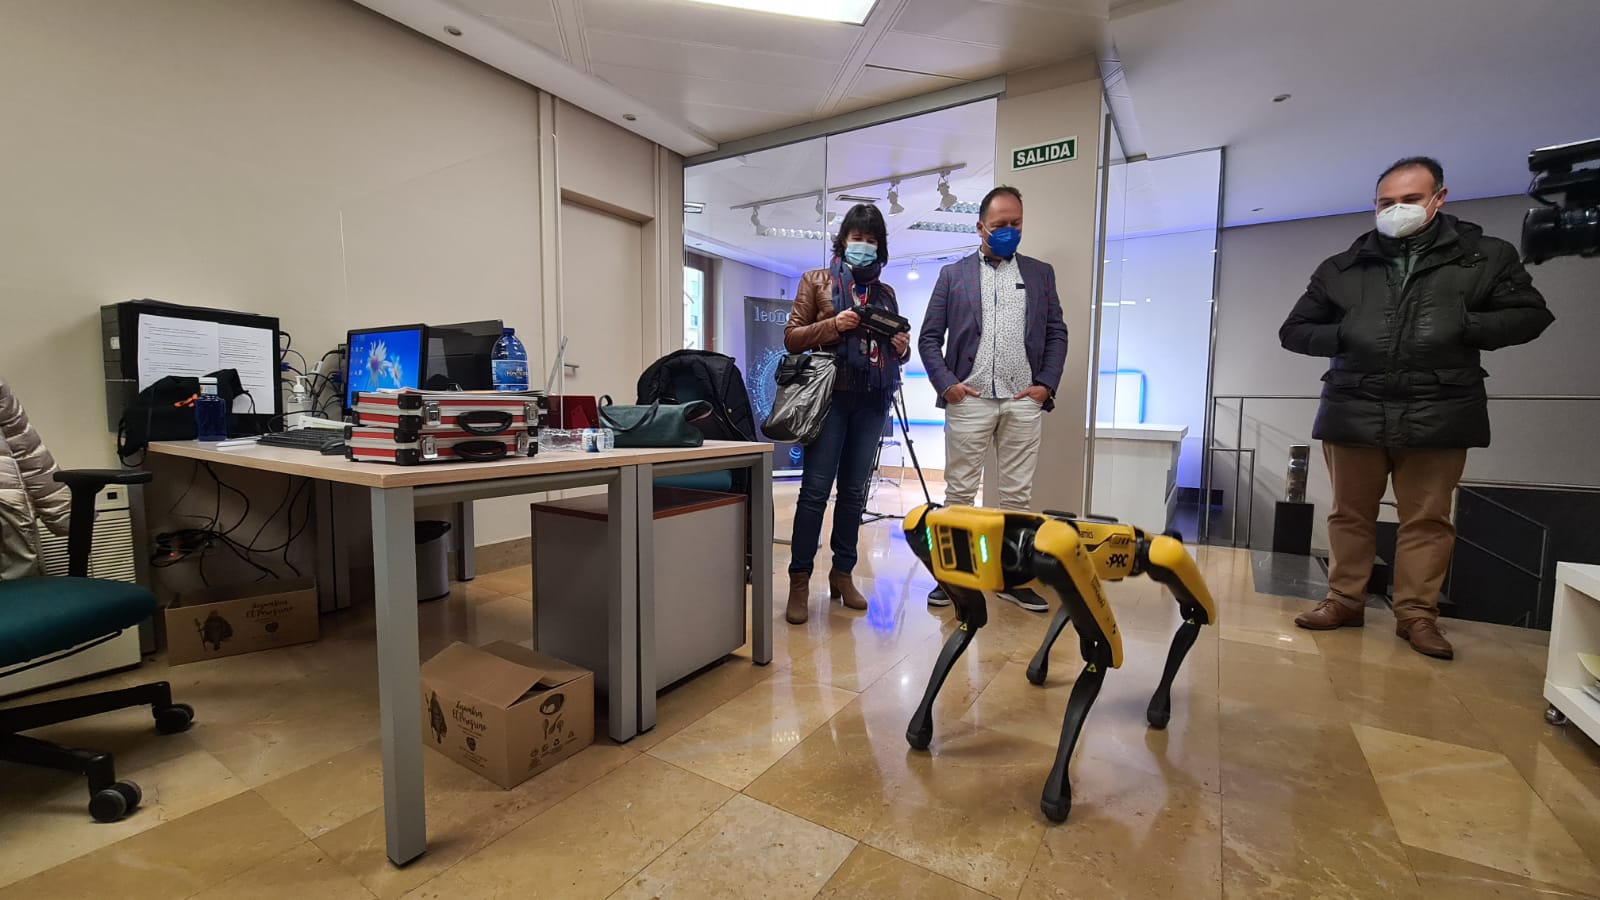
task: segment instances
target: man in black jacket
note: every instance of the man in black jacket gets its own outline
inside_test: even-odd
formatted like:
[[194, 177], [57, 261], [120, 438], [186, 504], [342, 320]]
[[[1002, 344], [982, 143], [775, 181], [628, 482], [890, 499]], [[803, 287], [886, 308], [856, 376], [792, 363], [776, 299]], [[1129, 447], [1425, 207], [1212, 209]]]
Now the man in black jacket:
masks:
[[1295, 621], [1302, 628], [1319, 630], [1362, 626], [1367, 584], [1373, 563], [1379, 506], [1392, 475], [1399, 516], [1394, 602], [1398, 636], [1425, 655], [1449, 660], [1454, 650], [1437, 628], [1437, 599], [1453, 548], [1452, 495], [1463, 473], [1468, 448], [1488, 446], [1490, 430], [1480, 352], [1532, 341], [1554, 320], [1510, 243], [1484, 235], [1480, 227], [1440, 212], [1446, 196], [1441, 165], [1431, 158], [1415, 157], [1396, 162], [1377, 184], [1377, 229], [1360, 237], [1350, 249], [1323, 262], [1279, 332], [1282, 345], [1292, 352], [1332, 358], [1312, 436], [1321, 441], [1333, 486], [1333, 507], [1329, 517], [1330, 597]]

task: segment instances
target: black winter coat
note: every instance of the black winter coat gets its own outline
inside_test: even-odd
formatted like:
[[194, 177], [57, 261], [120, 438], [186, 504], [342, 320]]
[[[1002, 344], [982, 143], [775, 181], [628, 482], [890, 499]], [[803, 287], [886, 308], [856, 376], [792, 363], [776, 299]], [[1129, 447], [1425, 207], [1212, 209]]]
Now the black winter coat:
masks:
[[1484, 235], [1481, 227], [1440, 213], [1432, 245], [1419, 257], [1409, 278], [1404, 280], [1396, 256], [1404, 256], [1405, 244], [1369, 231], [1348, 250], [1323, 262], [1280, 330], [1281, 345], [1292, 352], [1332, 358], [1312, 436], [1326, 442], [1383, 447], [1464, 448], [1489, 446], [1490, 429], [1480, 352], [1532, 341], [1554, 320], [1510, 243]]

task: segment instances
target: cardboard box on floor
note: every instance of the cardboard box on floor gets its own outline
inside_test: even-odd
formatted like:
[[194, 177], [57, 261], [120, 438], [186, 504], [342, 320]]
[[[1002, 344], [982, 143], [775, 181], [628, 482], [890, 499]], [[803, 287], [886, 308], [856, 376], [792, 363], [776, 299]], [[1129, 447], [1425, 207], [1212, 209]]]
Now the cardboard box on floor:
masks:
[[180, 594], [163, 612], [169, 664], [177, 665], [319, 640], [320, 632], [318, 597], [314, 581], [307, 579], [261, 583], [229, 588], [212, 588]]
[[594, 732], [594, 677], [592, 672], [512, 643], [496, 642], [480, 648], [456, 641], [422, 665], [423, 742], [508, 790], [591, 744]]

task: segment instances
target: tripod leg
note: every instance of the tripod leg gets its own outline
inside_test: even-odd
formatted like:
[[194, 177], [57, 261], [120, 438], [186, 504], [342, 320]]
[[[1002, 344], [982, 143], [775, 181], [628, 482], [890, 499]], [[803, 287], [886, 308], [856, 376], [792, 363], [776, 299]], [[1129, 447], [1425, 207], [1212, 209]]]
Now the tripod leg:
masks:
[[1029, 682], [1035, 685], [1043, 685], [1048, 675], [1049, 657], [1051, 649], [1070, 620], [1070, 609], [1064, 602], [1059, 608], [1048, 630], [1044, 640], [1030, 663], [1026, 674]]
[[1075, 683], [1064, 718], [1061, 735], [1055, 760], [1041, 799], [1041, 810], [1050, 821], [1059, 823], [1066, 820], [1071, 810], [1071, 788], [1068, 771], [1070, 761], [1085, 720], [1099, 693], [1107, 666], [1089, 661]]
[[931, 743], [933, 729], [931, 717], [933, 705], [952, 667], [971, 641], [976, 628], [964, 622], [946, 642], [932, 672], [922, 700], [908, 726], [906, 737], [909, 745], [916, 750], [926, 750]]
[[1165, 729], [1169, 722], [1171, 713], [1171, 686], [1188, 652], [1195, 642], [1201, 627], [1200, 623], [1191, 619], [1184, 622], [1175, 634], [1161, 680], [1150, 702], [1147, 712], [1147, 719], [1151, 727], [1158, 730]]

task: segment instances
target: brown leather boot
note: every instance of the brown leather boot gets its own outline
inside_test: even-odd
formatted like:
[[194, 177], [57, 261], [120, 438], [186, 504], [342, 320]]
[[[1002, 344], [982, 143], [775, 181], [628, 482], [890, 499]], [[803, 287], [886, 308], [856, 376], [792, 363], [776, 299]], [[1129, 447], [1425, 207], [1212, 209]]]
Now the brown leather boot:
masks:
[[857, 610], [867, 610], [869, 601], [854, 587], [850, 574], [833, 570], [829, 576], [830, 599], [841, 599], [846, 608]]
[[785, 617], [790, 624], [803, 624], [807, 622], [809, 610], [810, 573], [790, 573], [790, 586]]
[[1434, 620], [1427, 618], [1414, 618], [1398, 622], [1396, 630], [1397, 636], [1408, 641], [1413, 649], [1422, 654], [1430, 657], [1447, 660], [1453, 659], [1453, 647], [1444, 636]]
[[1351, 610], [1339, 602], [1331, 598], [1323, 601], [1313, 610], [1296, 617], [1295, 624], [1301, 628], [1311, 630], [1333, 630], [1342, 627], [1362, 627], [1364, 623], [1364, 609]]

